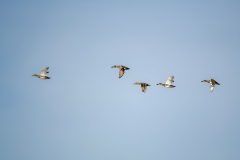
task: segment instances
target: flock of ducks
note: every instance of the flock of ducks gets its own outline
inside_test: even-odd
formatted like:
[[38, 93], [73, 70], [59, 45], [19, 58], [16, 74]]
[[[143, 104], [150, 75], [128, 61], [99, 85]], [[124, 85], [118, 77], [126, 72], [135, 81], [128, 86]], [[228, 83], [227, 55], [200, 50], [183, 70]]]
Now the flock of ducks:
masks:
[[[41, 71], [40, 75], [35, 74], [31, 75], [34, 76], [44, 80], [49, 79], [51, 78], [47, 76], [49, 67], [47, 67], [45, 68]], [[165, 84], [159, 83], [156, 85], [162, 85], [164, 87], [168, 88], [172, 88], [177, 87], [171, 84], [174, 82], [174, 76], [170, 76], [166, 81], [166, 83]], [[124, 75], [125, 71], [125, 70], [129, 70], [130, 68], [127, 67], [122, 65], [115, 65], [110, 68], [119, 68], [119, 78], [120, 78]], [[217, 85], [221, 85], [218, 82], [213, 79], [209, 79], [211, 80], [203, 80], [200, 82], [205, 82], [210, 83], [210, 91], [211, 93], [214, 89], [214, 86]], [[146, 93], [147, 86], [151, 86], [150, 85], [144, 82], [135, 82], [134, 85], [141, 85], [142, 92]]]

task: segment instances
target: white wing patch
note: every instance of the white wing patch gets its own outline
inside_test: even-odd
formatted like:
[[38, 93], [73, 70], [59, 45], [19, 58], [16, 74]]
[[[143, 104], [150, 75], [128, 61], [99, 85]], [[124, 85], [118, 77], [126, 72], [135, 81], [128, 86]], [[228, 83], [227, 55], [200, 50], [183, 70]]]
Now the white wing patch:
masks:
[[214, 89], [214, 85], [210, 85], [210, 91], [212, 92]]
[[40, 75], [42, 76], [46, 76], [47, 72], [49, 68], [50, 67], [47, 67], [42, 70]]
[[167, 79], [166, 84], [171, 85], [173, 82], [174, 76], [171, 76]]

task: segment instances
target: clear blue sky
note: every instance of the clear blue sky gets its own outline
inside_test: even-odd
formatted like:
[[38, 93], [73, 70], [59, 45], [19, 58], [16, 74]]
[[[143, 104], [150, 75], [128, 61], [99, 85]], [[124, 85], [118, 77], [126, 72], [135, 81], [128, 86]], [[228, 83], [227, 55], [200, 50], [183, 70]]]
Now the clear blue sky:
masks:
[[[108, 1], [32, 1], [28, 0], [14, 1], [0, 1], [0, 66], [2, 71], [0, 87], [0, 160], [7, 160], [227, 160], [240, 160], [240, 104], [238, 79], [240, 79], [240, 23], [239, 19], [240, 11], [240, 1], [234, 0], [203, 0], [199, 1], [185, 0], [180, 1], [176, 0], [166, 1], [162, 0]], [[39, 73], [46, 66], [50, 67], [49, 72], [51, 79], [44, 81], [30, 75]], [[155, 85], [166, 80], [171, 75], [175, 75], [174, 90]], [[123, 64], [130, 68], [120, 80], [118, 77], [118, 71], [110, 66]], [[216, 80], [222, 85], [216, 86], [213, 92], [209, 92], [209, 84], [200, 81], [211, 78]], [[140, 87], [132, 84], [137, 81], [142, 81], [151, 85], [146, 93], [142, 93]]]

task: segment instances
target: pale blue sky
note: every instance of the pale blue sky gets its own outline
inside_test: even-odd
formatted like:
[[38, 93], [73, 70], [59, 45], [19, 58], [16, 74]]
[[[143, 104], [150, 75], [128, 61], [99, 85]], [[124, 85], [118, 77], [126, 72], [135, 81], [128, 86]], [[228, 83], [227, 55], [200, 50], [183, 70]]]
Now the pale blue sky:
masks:
[[[0, 160], [160, 160], [240, 160], [240, 154], [240, 110], [239, 87], [237, 83], [240, 78], [239, 70], [240, 50], [240, 2], [236, 0], [211, 0], [193, 1], [187, 0], [179, 1], [175, 0], [167, 1], [67, 1], [9, 1], [0, 1], [0, 65], [2, 72], [0, 87]], [[39, 73], [46, 66], [50, 67], [49, 72], [50, 80], [44, 81], [30, 75]], [[175, 75], [174, 89], [169, 89], [155, 85], [160, 82], [165, 82], [166, 78]], [[211, 94], [208, 83], [201, 83], [201, 80], [213, 78], [221, 84]], [[123, 64], [130, 68], [120, 80], [118, 77], [118, 71], [110, 66]], [[137, 81], [143, 81], [150, 84], [146, 93], [142, 93], [140, 87], [132, 84]]]

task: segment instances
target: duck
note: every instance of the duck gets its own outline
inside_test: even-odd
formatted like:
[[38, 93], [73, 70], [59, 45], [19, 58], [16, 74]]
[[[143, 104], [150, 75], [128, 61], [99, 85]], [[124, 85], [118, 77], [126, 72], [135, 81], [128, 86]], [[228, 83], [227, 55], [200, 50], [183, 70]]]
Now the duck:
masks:
[[121, 78], [124, 74], [126, 69], [127, 70], [131, 69], [127, 67], [122, 65], [115, 65], [110, 68], [119, 68], [119, 78]]
[[47, 67], [43, 69], [42, 70], [40, 74], [40, 75], [35, 74], [31, 75], [34, 76], [43, 80], [49, 79], [51, 78], [45, 75], [50, 72], [48, 72], [49, 67]]
[[167, 88], [172, 88], [177, 87], [171, 84], [174, 82], [173, 78], [174, 80], [174, 76], [170, 76], [166, 81], [166, 83], [165, 84], [159, 83], [155, 85], [161, 85]]
[[134, 85], [141, 85], [142, 92], [144, 92], [145, 93], [148, 85], [149, 87], [150, 85], [144, 82], [135, 82]]
[[220, 83], [219, 83], [213, 79], [212, 78], [209, 80], [203, 80], [200, 82], [205, 82], [210, 83], [210, 91], [211, 93], [214, 89], [215, 84], [216, 85], [220, 85]]

